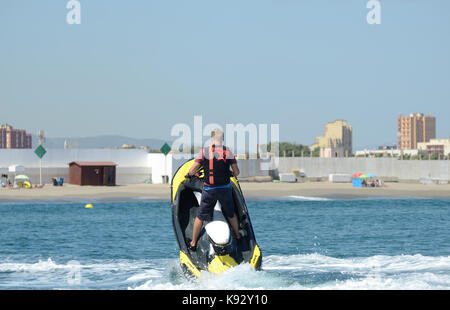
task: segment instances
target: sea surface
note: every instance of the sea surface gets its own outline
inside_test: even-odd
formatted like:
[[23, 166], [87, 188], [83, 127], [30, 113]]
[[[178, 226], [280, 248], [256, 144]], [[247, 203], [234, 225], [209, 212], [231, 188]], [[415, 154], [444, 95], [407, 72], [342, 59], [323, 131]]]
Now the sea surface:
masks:
[[391, 289], [450, 289], [450, 199], [387, 199], [333, 200], [292, 196], [284, 199], [247, 201], [256, 236], [263, 253], [262, 271], [256, 272], [248, 265], [244, 264], [218, 275], [203, 274], [202, 279], [193, 281], [185, 278], [178, 263], [179, 251], [172, 228], [170, 203], [162, 201], [92, 202], [95, 208], [85, 209], [85, 201], [60, 202], [16, 203], [0, 202], [0, 289], [293, 289], [298, 290], [321, 289]]

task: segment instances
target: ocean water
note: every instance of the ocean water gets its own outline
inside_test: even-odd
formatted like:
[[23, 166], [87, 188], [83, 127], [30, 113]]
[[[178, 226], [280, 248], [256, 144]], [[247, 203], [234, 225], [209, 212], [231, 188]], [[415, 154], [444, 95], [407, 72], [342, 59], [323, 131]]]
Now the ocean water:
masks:
[[170, 204], [164, 201], [94, 202], [94, 209], [84, 209], [85, 202], [0, 203], [0, 289], [293, 289], [297, 290], [322, 289], [450, 289], [450, 199], [386, 199], [332, 200], [292, 196], [285, 199], [247, 201], [257, 240], [263, 252], [263, 271], [256, 271], [244, 264], [218, 275], [203, 274], [202, 278], [194, 281], [185, 278], [178, 263], [178, 249], [172, 227]]

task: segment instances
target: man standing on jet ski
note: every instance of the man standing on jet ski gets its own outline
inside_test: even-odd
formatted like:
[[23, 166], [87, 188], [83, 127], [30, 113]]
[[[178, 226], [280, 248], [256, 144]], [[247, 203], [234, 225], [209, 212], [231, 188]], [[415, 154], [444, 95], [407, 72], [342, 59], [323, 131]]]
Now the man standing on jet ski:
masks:
[[211, 145], [201, 150], [197, 156], [193, 165], [189, 170], [188, 177], [195, 175], [199, 168], [203, 166], [205, 178], [200, 205], [198, 209], [198, 213], [194, 223], [192, 240], [189, 245], [190, 250], [195, 251], [199, 235], [204, 221], [211, 221], [216, 203], [219, 201], [222, 207], [222, 213], [227, 217], [238, 240], [241, 238], [237, 217], [234, 211], [234, 202], [230, 182], [230, 176], [238, 176], [240, 172], [235, 158], [232, 152], [223, 145], [224, 134], [221, 129], [216, 129], [211, 132]]

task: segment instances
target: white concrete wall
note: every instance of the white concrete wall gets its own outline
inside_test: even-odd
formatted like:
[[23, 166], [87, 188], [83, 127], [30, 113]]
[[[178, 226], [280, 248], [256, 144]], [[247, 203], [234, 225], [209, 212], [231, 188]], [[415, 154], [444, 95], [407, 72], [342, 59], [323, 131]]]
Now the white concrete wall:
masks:
[[189, 155], [185, 155], [175, 154], [177, 155], [169, 154], [166, 156], [161, 153], [148, 153], [148, 165], [151, 169], [152, 173], [152, 182], [155, 183], [159, 183], [159, 184], [163, 182], [162, 176], [167, 174], [169, 182], [171, 182], [173, 175], [181, 165], [193, 157]]
[[[44, 183], [50, 183], [52, 177], [61, 177], [68, 181], [69, 168], [68, 164], [73, 161], [109, 161], [117, 163], [116, 184], [129, 184], [142, 183], [151, 177], [151, 168], [148, 162], [148, 154], [145, 150], [129, 149], [119, 149], [115, 150], [105, 149], [72, 149], [68, 150], [62, 149], [48, 149], [42, 161], [42, 179]], [[0, 149], [0, 167], [7, 167], [13, 165], [23, 165], [26, 169], [24, 173], [30, 177], [31, 181], [35, 184], [39, 183], [39, 159], [32, 149]]]
[[[164, 155], [160, 153], [147, 153], [146, 151], [133, 149], [129, 150], [83, 149], [70, 150], [58, 149], [49, 149], [43, 159], [43, 182], [50, 183], [52, 177], [63, 177], [68, 182], [68, 163], [72, 161], [111, 161], [118, 164], [116, 180], [118, 184], [131, 184], [142, 183], [151, 177], [153, 183], [162, 183], [162, 175], [168, 175], [170, 181], [176, 170], [186, 161], [191, 158], [191, 154], [180, 158], [168, 153], [166, 160]], [[327, 178], [331, 174], [352, 174], [359, 172], [367, 174], [371, 173], [381, 177], [394, 177], [400, 180], [419, 180], [423, 178], [450, 180], [450, 161], [426, 160], [400, 160], [396, 158], [332, 158], [288, 157], [279, 159], [277, 173], [288, 173], [295, 169], [302, 169], [308, 177], [316, 177]], [[29, 176], [35, 184], [39, 182], [39, 159], [32, 150], [27, 149], [17, 150], [0, 149], [0, 168], [12, 165], [23, 165], [26, 169], [25, 174]], [[259, 159], [237, 160], [241, 172], [240, 177], [268, 176], [270, 171], [261, 169], [263, 161]]]
[[[42, 160], [43, 166], [51, 168], [52, 167], [67, 167], [70, 162], [75, 161], [109, 161], [114, 162], [121, 167], [148, 167], [148, 153], [144, 150], [132, 149], [67, 149], [48, 149]], [[3, 167], [16, 164], [25, 166], [26, 167], [39, 167], [39, 159], [32, 149], [0, 149], [0, 167]]]
[[269, 174], [269, 170], [262, 170], [260, 165], [264, 162], [260, 159], [249, 159], [247, 160], [238, 160], [238, 165], [240, 172], [240, 173], [239, 177], [243, 178], [245, 177], [264, 176], [268, 176]]
[[305, 157], [289, 158], [279, 158], [278, 173], [291, 172], [292, 169], [303, 169], [308, 177], [324, 177], [328, 178], [329, 174], [352, 174], [360, 172], [367, 174], [374, 174], [381, 177], [394, 177], [400, 180], [419, 180], [422, 178], [428, 178], [446, 180], [450, 179], [450, 160], [400, 160], [396, 158], [310, 158]]
[[[151, 178], [151, 169], [148, 167], [117, 167], [116, 174], [116, 184], [120, 185], [131, 184], [136, 184], [143, 183]], [[42, 181], [47, 184], [52, 183], [52, 177], [59, 177], [64, 178], [64, 182], [68, 182], [69, 178], [69, 170], [68, 166], [66, 167], [43, 167], [42, 172]], [[35, 167], [30, 167], [32, 168], [27, 168], [24, 174], [28, 176], [33, 184], [39, 184], [40, 179], [39, 168]], [[14, 177], [14, 175], [10, 175], [11, 181]]]

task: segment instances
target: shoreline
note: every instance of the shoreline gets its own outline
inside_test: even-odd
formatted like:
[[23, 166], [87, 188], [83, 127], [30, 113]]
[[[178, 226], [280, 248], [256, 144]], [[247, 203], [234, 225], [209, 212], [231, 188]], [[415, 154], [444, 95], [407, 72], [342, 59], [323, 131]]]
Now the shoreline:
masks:
[[[246, 200], [336, 200], [381, 198], [386, 199], [435, 198], [450, 198], [450, 184], [440, 185], [433, 184], [429, 185], [402, 183], [387, 183], [387, 187], [377, 188], [353, 188], [351, 183], [312, 182], [300, 183], [275, 183], [271, 182], [257, 183], [241, 182], [240, 184]], [[23, 189], [0, 189], [0, 202], [19, 202], [42, 201], [59, 202], [102, 201], [106, 202], [121, 201], [170, 201], [170, 184], [146, 184], [120, 185], [111, 187], [81, 186], [66, 184], [60, 188], [47, 183], [43, 188]]]

